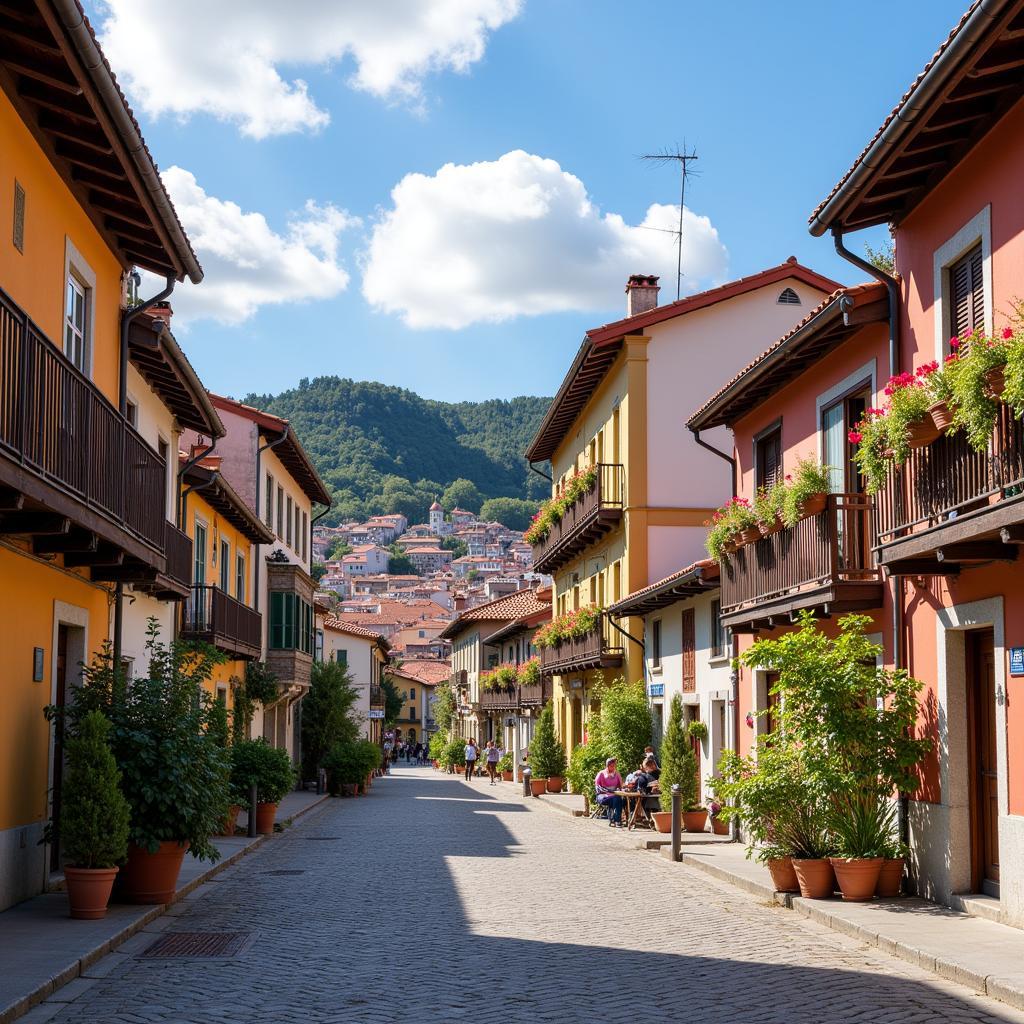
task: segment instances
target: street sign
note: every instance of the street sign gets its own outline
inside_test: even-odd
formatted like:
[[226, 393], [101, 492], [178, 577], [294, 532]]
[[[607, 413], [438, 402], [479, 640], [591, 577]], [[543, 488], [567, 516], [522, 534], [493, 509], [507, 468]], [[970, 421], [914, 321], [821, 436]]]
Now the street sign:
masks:
[[385, 713], [383, 709], [370, 709], [368, 713], [368, 718], [371, 720], [383, 720]]
[[1014, 647], [1010, 649], [1010, 676], [1024, 676], [1024, 647]]
[[648, 683], [648, 695], [651, 697], [663, 697], [664, 695], [665, 683]]

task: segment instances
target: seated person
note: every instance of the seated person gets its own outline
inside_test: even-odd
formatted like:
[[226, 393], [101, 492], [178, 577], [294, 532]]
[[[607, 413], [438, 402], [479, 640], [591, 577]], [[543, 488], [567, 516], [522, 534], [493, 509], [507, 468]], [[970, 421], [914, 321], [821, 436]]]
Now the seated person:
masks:
[[623, 812], [624, 800], [622, 796], [617, 795], [616, 791], [622, 788], [623, 782], [616, 768], [616, 758], [607, 758], [604, 770], [596, 775], [594, 782], [598, 803], [607, 807], [609, 811], [609, 827], [624, 827]]
[[650, 760], [653, 764], [653, 778], [658, 779], [660, 775], [660, 767], [657, 763], [654, 752], [654, 748], [649, 745], [645, 747], [644, 754], [644, 765]]
[[658, 792], [658, 784], [657, 780], [660, 773], [657, 768], [657, 764], [653, 756], [645, 756], [641, 770], [633, 775], [637, 790], [645, 795]]

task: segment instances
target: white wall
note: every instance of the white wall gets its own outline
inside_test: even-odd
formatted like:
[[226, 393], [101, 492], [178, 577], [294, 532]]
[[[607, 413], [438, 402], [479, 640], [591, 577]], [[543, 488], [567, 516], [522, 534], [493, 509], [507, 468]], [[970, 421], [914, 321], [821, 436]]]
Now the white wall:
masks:
[[362, 719], [364, 736], [369, 737], [368, 713], [370, 706], [370, 688], [375, 679], [373, 667], [374, 657], [373, 651], [375, 644], [367, 639], [334, 630], [325, 624], [324, 629], [324, 648], [323, 657], [325, 661], [338, 660], [337, 653], [342, 650], [346, 652], [348, 670], [352, 679], [352, 683], [359, 695], [354, 707], [354, 714]]

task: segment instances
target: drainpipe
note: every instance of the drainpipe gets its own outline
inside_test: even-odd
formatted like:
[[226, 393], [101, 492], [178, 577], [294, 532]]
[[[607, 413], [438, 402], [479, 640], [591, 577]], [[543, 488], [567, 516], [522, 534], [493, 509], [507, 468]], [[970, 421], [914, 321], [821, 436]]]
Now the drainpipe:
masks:
[[737, 494], [737, 463], [735, 458], [716, 448], [701, 438], [699, 428], [695, 428], [691, 427], [690, 430], [696, 443], [703, 448], [709, 451], [730, 464], [731, 470], [731, 486], [733, 495]]
[[[188, 493], [199, 488], [198, 486], [192, 486], [181, 492], [181, 483], [186, 473], [196, 464], [214, 453], [218, 440], [214, 440], [209, 446], [186, 461], [180, 468], [178, 472], [178, 491], [182, 493], [178, 503], [177, 518], [177, 528], [182, 530], [182, 525], [185, 521], [185, 515], [187, 508], [186, 498]], [[201, 486], [209, 486], [208, 483]]]
[[[889, 372], [891, 378], [900, 372], [899, 284], [895, 279], [855, 254], [844, 245], [842, 231], [837, 224], [831, 228], [835, 249], [838, 255], [884, 284], [887, 288], [889, 311]], [[902, 666], [903, 660], [902, 640], [903, 622], [903, 587], [902, 578], [893, 576], [892, 581], [892, 604], [891, 625], [893, 637], [893, 668], [898, 671]], [[909, 797], [901, 792], [898, 805], [898, 825], [901, 843], [909, 845]]]
[[318, 513], [315, 517], [311, 517], [309, 531], [309, 546], [310, 566], [312, 569], [313, 559], [313, 526], [330, 511], [333, 503], [326, 505], [322, 512]]
[[[262, 482], [261, 461], [261, 456], [264, 451], [275, 448], [288, 438], [291, 424], [286, 424], [281, 437], [258, 448], [256, 454], [255, 511], [259, 519], [261, 508], [261, 486]], [[259, 557], [260, 545], [258, 541], [254, 544], [254, 552], [253, 556], [255, 572], [253, 603], [253, 611], [259, 611]]]
[[528, 464], [530, 470], [549, 482], [549, 483], [553, 482], [553, 478], [542, 470], [537, 468], [531, 460]]
[[[139, 305], [124, 311], [121, 318], [119, 362], [119, 385], [118, 408], [122, 418], [127, 415], [128, 336], [131, 323], [139, 315], [170, 295], [175, 285], [175, 278], [169, 274], [166, 279], [165, 288], [155, 296]], [[123, 645], [123, 618], [124, 586], [122, 582], [116, 582], [115, 588], [113, 639], [113, 663], [116, 671], [120, 670]]]

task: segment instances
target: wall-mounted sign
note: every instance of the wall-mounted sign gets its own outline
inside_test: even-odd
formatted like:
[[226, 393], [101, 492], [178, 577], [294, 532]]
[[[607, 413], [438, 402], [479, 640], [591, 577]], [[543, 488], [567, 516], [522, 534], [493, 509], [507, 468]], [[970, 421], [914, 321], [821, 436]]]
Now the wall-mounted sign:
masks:
[[368, 718], [371, 720], [382, 720], [385, 713], [383, 709], [370, 709], [368, 713]]
[[40, 647], [33, 647], [33, 681], [42, 681], [44, 677], [44, 649]]
[[648, 683], [648, 695], [651, 697], [663, 697], [665, 690], [665, 683]]
[[583, 680], [579, 679], [575, 679], [570, 681], [570, 689], [583, 689]]
[[1024, 647], [1014, 647], [1009, 650], [1010, 676], [1024, 676]]

